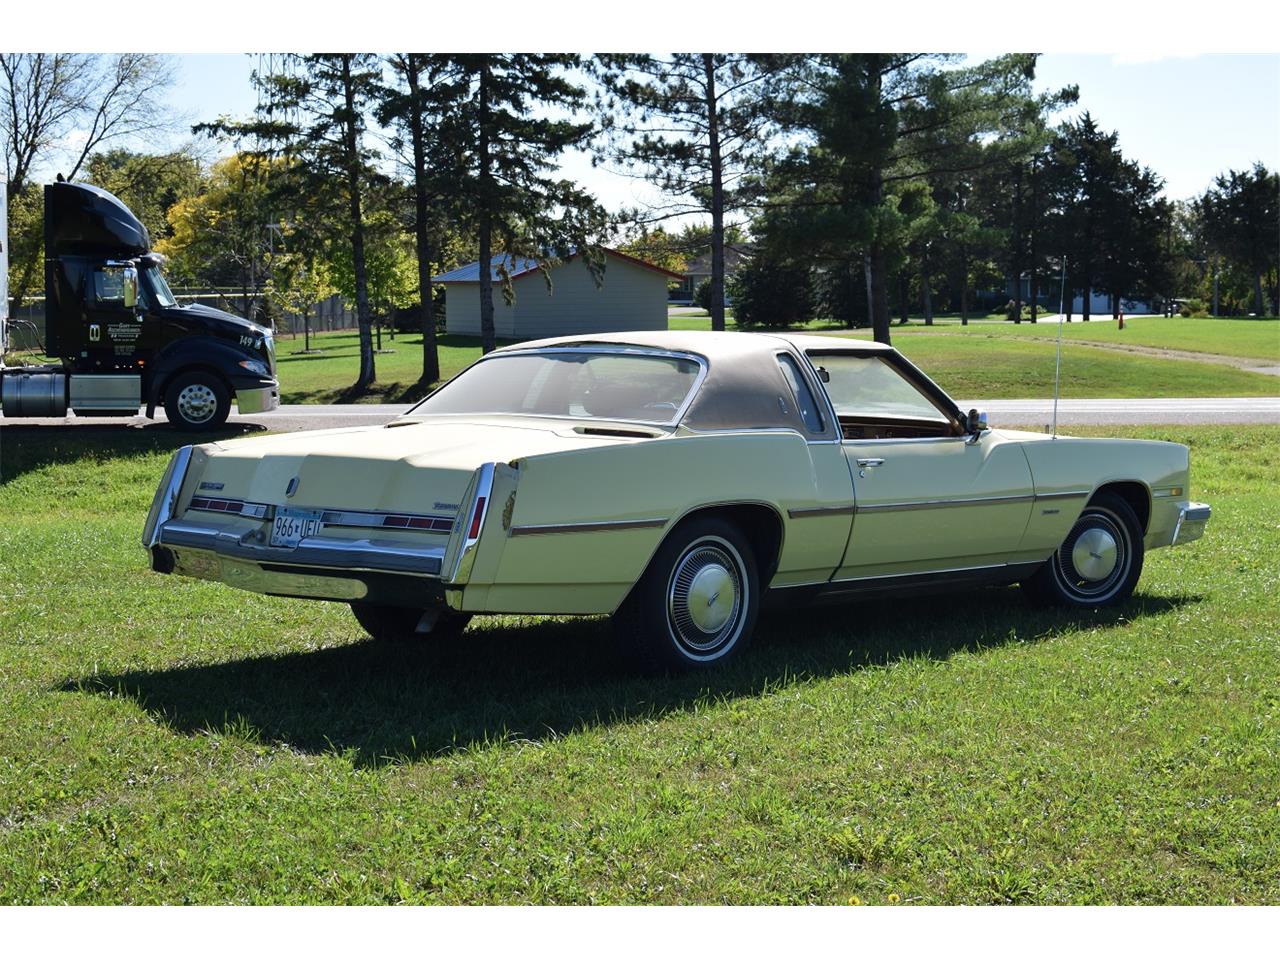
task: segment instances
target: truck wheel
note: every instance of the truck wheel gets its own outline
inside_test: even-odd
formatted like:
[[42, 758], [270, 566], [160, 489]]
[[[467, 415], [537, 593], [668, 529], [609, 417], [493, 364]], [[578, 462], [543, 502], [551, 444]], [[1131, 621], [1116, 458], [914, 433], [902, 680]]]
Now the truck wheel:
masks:
[[1097, 495], [1084, 509], [1059, 548], [1040, 570], [1023, 584], [1034, 598], [1045, 603], [1083, 608], [1094, 608], [1122, 602], [1131, 595], [1141, 574], [1144, 557], [1143, 535], [1139, 521], [1131, 506], [1122, 497], [1104, 491]]
[[431, 631], [425, 634], [416, 634], [416, 628], [422, 617], [424, 611], [420, 609], [369, 603], [355, 602], [350, 605], [353, 614], [360, 625], [373, 639], [380, 641], [406, 641], [415, 640], [448, 641], [457, 640], [471, 619], [470, 615], [458, 613], [450, 609], [441, 610]]
[[178, 429], [189, 431], [207, 431], [216, 429], [224, 424], [230, 412], [231, 400], [230, 391], [216, 375], [203, 371], [195, 371], [177, 376], [168, 386], [164, 403], [167, 419]]
[[750, 546], [735, 525], [719, 517], [701, 517], [679, 525], [663, 542], [640, 581], [614, 617], [614, 624], [625, 654], [644, 669], [700, 670], [718, 666], [745, 648], [753, 633], [759, 608], [759, 587], [756, 561]]

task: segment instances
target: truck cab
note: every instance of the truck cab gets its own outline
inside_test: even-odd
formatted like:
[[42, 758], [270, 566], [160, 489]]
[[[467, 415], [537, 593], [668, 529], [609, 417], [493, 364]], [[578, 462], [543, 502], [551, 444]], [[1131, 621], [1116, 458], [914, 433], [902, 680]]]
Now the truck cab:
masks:
[[143, 407], [150, 418], [161, 404], [169, 421], [182, 430], [213, 430], [226, 420], [233, 400], [244, 414], [274, 409], [279, 403], [272, 330], [230, 313], [200, 305], [181, 305], [163, 277], [163, 257], [153, 251], [147, 230], [118, 198], [94, 186], [58, 182], [44, 187], [46, 354], [61, 361], [57, 366], [10, 368], [2, 370], [4, 416], [64, 416], [68, 408], [83, 416], [133, 416]]

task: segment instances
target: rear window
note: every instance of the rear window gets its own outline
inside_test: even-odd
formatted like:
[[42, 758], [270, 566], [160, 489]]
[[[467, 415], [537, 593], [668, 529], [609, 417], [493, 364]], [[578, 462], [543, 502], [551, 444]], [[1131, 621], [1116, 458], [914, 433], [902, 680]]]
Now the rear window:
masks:
[[508, 414], [636, 421], [658, 424], [673, 424], [697, 382], [700, 366], [692, 359], [649, 354], [559, 350], [542, 353], [495, 354], [471, 367], [409, 411], [409, 415], [464, 414]]

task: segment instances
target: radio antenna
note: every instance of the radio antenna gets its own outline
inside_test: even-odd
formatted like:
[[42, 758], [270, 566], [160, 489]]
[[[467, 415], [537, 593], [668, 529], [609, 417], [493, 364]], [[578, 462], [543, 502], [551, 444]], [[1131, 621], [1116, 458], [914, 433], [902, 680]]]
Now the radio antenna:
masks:
[[1058, 405], [1060, 390], [1060, 380], [1062, 331], [1065, 320], [1065, 278], [1067, 259], [1064, 255], [1061, 270], [1060, 295], [1060, 309], [1058, 319], [1058, 327], [1056, 352], [1054, 390], [1053, 403], [1052, 438], [1056, 440], [1057, 432]]

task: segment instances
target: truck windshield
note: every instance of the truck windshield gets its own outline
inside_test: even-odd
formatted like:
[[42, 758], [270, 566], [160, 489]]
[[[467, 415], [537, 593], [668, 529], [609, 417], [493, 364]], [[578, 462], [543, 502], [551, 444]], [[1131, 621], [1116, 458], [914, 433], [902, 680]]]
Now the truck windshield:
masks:
[[636, 421], [659, 424], [673, 424], [698, 380], [700, 364], [691, 358], [652, 354], [556, 350], [541, 352], [496, 354], [474, 365], [408, 412], [409, 417], [442, 414], [508, 414]]
[[143, 281], [140, 288], [147, 300], [154, 300], [156, 305], [162, 307], [172, 307], [177, 306], [177, 301], [170, 289], [158, 265], [153, 263], [144, 265], [141, 271]]

